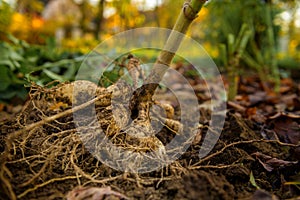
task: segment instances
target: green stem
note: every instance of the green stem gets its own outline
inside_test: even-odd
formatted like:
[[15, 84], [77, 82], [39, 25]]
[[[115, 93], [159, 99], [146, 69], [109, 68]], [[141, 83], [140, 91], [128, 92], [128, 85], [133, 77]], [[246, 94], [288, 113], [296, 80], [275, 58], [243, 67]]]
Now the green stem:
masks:
[[244, 52], [244, 55], [243, 53], [242, 58], [246, 64], [252, 68], [257, 70], [259, 78], [261, 81], [262, 86], [264, 90], [264, 91], [268, 91], [269, 90], [267, 86], [265, 84], [266, 76], [264, 70], [263, 72], [263, 67], [258, 63], [246, 52]]
[[266, 12], [267, 26], [267, 30], [268, 48], [268, 52], [270, 53], [270, 57], [268, 58], [270, 62], [269, 63], [272, 71], [273, 79], [275, 82], [275, 88], [274, 88], [276, 92], [279, 92], [280, 82], [280, 77], [278, 68], [277, 64], [276, 51], [273, 26], [272, 19], [272, 3], [273, 2], [269, 1], [266, 6]]
[[228, 48], [229, 54], [228, 52], [229, 61], [227, 67], [229, 86], [228, 91], [228, 100], [232, 101], [233, 100], [234, 100], [238, 91], [239, 75], [239, 66], [240, 60], [242, 56], [252, 33], [251, 32], [246, 24], [243, 24], [238, 35], [237, 39], [236, 40], [232, 34], [228, 34]]
[[229, 63], [229, 66], [227, 67], [228, 75], [228, 99], [229, 101], [233, 101], [235, 98], [237, 94], [238, 89], [239, 77], [238, 65], [239, 61], [236, 57], [233, 57]]

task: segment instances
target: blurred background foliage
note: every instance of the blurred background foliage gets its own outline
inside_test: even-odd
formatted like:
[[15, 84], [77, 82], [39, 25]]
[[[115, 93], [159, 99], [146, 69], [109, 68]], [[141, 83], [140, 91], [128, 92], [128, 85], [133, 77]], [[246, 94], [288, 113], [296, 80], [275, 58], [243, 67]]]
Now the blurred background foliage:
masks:
[[[184, 0], [0, 0], [0, 57], [1, 85], [0, 90], [1, 94], [0, 99], [10, 98], [12, 94], [7, 94], [15, 87], [21, 87], [25, 82], [34, 81], [42, 85], [52, 80], [73, 80], [77, 64], [82, 59], [82, 55], [89, 52], [101, 42], [115, 34], [129, 29], [148, 26], [167, 28], [172, 28], [180, 11]], [[279, 76], [287, 76], [289, 71], [282, 73], [285, 69], [300, 69], [300, 1], [293, 0], [210, 0], [201, 11], [189, 30], [188, 34], [200, 43], [213, 58], [220, 67], [224, 66], [227, 71], [235, 71], [234, 76], [240, 76], [250, 69], [258, 73], [261, 78], [266, 77], [266, 81], [278, 82]], [[237, 63], [239, 68], [232, 68]], [[198, 52], [190, 52], [196, 56]], [[19, 96], [26, 92], [21, 91]]]
[[[5, 33], [11, 33], [17, 38], [25, 40], [29, 43], [40, 44], [45, 44], [48, 37], [54, 37], [59, 47], [66, 48], [75, 51], [88, 51], [87, 47], [93, 48], [102, 40], [122, 31], [134, 28], [149, 26], [168, 28], [172, 28], [183, 4], [183, 0], [0, 0], [0, 35], [2, 40], [5, 39]], [[288, 56], [299, 59], [300, 38], [298, 37], [300, 32], [300, 14], [299, 1], [295, 0], [249, 0], [245, 1], [239, 0], [210, 0], [205, 7], [201, 11], [190, 31], [190, 35], [197, 40], [201, 41], [211, 54], [218, 56], [218, 44], [227, 40], [227, 35], [232, 34], [237, 35], [243, 22], [250, 24], [254, 35], [253, 39], [262, 47], [267, 43], [262, 36], [267, 30], [267, 19], [265, 15], [265, 6], [269, 3], [272, 7], [272, 24], [274, 27], [276, 47], [281, 58], [285, 52]]]

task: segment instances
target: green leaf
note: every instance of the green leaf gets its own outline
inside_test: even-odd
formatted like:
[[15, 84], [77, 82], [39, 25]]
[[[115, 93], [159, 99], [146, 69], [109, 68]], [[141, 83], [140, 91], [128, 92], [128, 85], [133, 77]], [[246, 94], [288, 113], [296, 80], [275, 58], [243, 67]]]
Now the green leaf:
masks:
[[260, 189], [260, 188], [256, 183], [255, 179], [253, 175], [253, 173], [251, 170], [250, 177], [250, 182], [252, 185], [253, 186], [258, 189]]
[[243, 23], [241, 28], [240, 29], [240, 30], [236, 39], [236, 41], [234, 45], [234, 51], [238, 51], [238, 49], [242, 46], [244, 45], [241, 45], [242, 41], [242, 40], [245, 36], [245, 34], [248, 30], [249, 28], [247, 24], [245, 23]]
[[49, 70], [45, 69], [42, 71], [50, 78], [54, 80], [58, 80], [62, 82], [65, 81], [66, 81], [63, 76], [61, 76]]
[[10, 41], [11, 41], [16, 45], [18, 45], [20, 41], [20, 40], [15, 37], [11, 34], [8, 34], [7, 36]]
[[221, 59], [225, 67], [226, 66], [228, 65], [228, 59], [226, 46], [225, 44], [221, 44], [219, 45], [220, 55]]
[[3, 67], [8, 66], [12, 72], [13, 71], [16, 69], [16, 68], [14, 64], [11, 60], [0, 60], [0, 64], [1, 68], [3, 65]]
[[20, 43], [22, 47], [26, 48], [30, 48], [30, 46], [26, 41], [22, 40], [21, 39]]
[[12, 60], [12, 61], [14, 64], [15, 68], [20, 68], [21, 66], [21, 64], [16, 60]]
[[234, 51], [235, 51], [234, 46], [235, 40], [235, 36], [232, 34], [228, 34], [228, 53], [230, 56], [233, 55]]
[[66, 80], [70, 80], [71, 79], [75, 76], [76, 72], [76, 69], [74, 63], [71, 63], [71, 65], [67, 67], [67, 69], [65, 73], [63, 75]]
[[11, 51], [9, 56], [12, 60], [19, 61], [23, 60], [25, 58], [19, 54], [19, 53], [15, 51]]
[[4, 42], [0, 42], [0, 56], [1, 60], [5, 59], [9, 59], [11, 57], [9, 57], [12, 52], [14, 51], [12, 47], [13, 46], [11, 46], [8, 44]]
[[1, 92], [6, 90], [11, 83], [11, 78], [9, 76], [9, 72], [8, 68], [4, 66], [0, 66], [0, 90]]

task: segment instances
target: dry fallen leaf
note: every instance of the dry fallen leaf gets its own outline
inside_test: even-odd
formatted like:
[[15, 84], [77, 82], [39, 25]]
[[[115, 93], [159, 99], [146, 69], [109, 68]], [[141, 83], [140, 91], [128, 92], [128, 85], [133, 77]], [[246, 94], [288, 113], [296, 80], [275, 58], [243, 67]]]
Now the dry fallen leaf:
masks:
[[262, 165], [266, 170], [270, 172], [274, 170], [275, 169], [280, 168], [291, 165], [296, 164], [299, 162], [297, 161], [287, 161], [275, 158], [272, 157], [259, 152], [257, 152], [250, 155], [257, 157], [256, 158]]
[[[274, 115], [268, 118], [267, 123], [270, 128], [274, 131], [280, 140], [281, 141], [285, 143], [288, 143], [296, 145], [300, 145], [300, 115], [289, 112], [279, 112]], [[297, 147], [291, 150], [294, 157], [300, 159], [300, 146]]]

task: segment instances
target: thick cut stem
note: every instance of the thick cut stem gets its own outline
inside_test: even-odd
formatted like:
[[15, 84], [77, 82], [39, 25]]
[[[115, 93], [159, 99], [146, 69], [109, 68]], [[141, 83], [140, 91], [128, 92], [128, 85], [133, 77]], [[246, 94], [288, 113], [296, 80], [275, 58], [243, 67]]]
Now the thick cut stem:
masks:
[[157, 59], [150, 74], [146, 79], [144, 85], [136, 91], [131, 106], [132, 110], [137, 109], [137, 105], [141, 102], [151, 101], [153, 95], [159, 83], [162, 79], [167, 69], [166, 67], [162, 67], [162, 65], [169, 66], [184, 37], [192, 21], [196, 18], [198, 13], [201, 9], [206, 0], [191, 0], [191, 2], [185, 2], [183, 8], [175, 24], [163, 49]]

